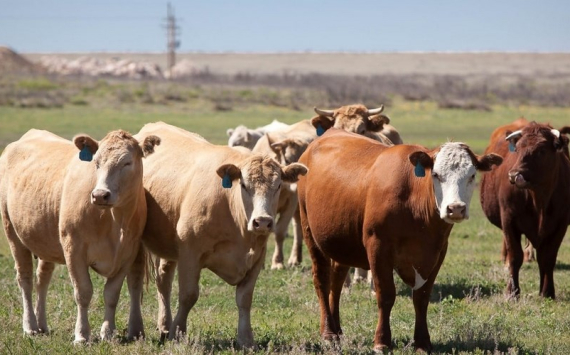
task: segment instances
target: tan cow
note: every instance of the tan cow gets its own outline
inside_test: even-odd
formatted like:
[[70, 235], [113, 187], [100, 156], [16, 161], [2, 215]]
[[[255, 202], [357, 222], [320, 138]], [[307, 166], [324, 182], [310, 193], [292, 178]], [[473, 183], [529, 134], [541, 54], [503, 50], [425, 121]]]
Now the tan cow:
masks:
[[[281, 269], [284, 267], [283, 244], [288, 231], [289, 223], [292, 222], [293, 228], [293, 244], [288, 264], [290, 266], [299, 265], [302, 260], [302, 232], [300, 229], [300, 218], [298, 210], [298, 202], [296, 190], [296, 184], [285, 184], [280, 193], [277, 213], [279, 216], [274, 231], [276, 243], [272, 259], [271, 269]], [[257, 143], [253, 149], [253, 152], [270, 155], [282, 164], [286, 165], [297, 162], [301, 155], [312, 141], [317, 137], [315, 129], [311, 124], [309, 120], [303, 120], [290, 126], [286, 129], [268, 133], [261, 139]]]
[[[403, 143], [397, 131], [392, 126], [388, 126], [384, 131], [385, 126], [390, 123], [390, 118], [382, 113], [384, 109], [383, 105], [375, 109], [368, 109], [363, 105], [357, 104], [343, 106], [334, 110], [323, 110], [315, 107], [314, 109], [318, 116], [312, 118], [311, 123], [317, 130], [317, 134], [321, 135], [331, 127], [362, 135], [388, 145], [399, 144]], [[387, 135], [391, 136], [388, 139]]]
[[[23, 329], [26, 334], [47, 333], [48, 329], [45, 309], [48, 286], [56, 263], [66, 264], [73, 285], [78, 314], [75, 329], [75, 343], [89, 340], [90, 330], [87, 313], [93, 292], [89, 271], [90, 267], [107, 279], [104, 290], [105, 314], [100, 333], [102, 339], [109, 339], [115, 330], [115, 312], [124, 279], [132, 268], [144, 268], [144, 255], [140, 239], [146, 219], [146, 206], [142, 181], [142, 158], [153, 152], [153, 146], [161, 141], [155, 136], [146, 137], [142, 145], [125, 131], [112, 131], [99, 143], [87, 135], [79, 135], [71, 142], [46, 131], [30, 130], [19, 140], [8, 145], [0, 159], [0, 207], [5, 231], [13, 256], [23, 300]], [[129, 277], [129, 289], [131, 297], [128, 338], [144, 335], [140, 304], [140, 295], [132, 292], [133, 287], [141, 288], [142, 279]], [[38, 258], [36, 291], [37, 295], [36, 309], [32, 309], [33, 271], [33, 255]]]
[[[208, 268], [228, 283], [236, 286], [236, 302], [239, 310], [238, 333], [237, 338], [239, 345], [253, 346], [253, 333], [251, 328], [250, 313], [254, 286], [264, 261], [267, 238], [273, 227], [282, 182], [292, 183], [307, 172], [306, 166], [296, 163], [285, 167], [269, 157], [224, 146], [216, 146], [197, 135], [162, 122], [144, 125], [138, 136], [156, 134], [161, 136], [162, 144], [153, 156], [145, 160], [144, 185], [147, 190], [148, 219], [143, 236], [144, 245], [161, 259], [157, 272], [157, 282], [159, 306], [158, 328], [171, 339], [186, 331], [188, 313], [198, 299], [200, 273], [203, 268]], [[178, 263], [179, 308], [175, 318], [171, 318], [170, 297], [175, 268]]]

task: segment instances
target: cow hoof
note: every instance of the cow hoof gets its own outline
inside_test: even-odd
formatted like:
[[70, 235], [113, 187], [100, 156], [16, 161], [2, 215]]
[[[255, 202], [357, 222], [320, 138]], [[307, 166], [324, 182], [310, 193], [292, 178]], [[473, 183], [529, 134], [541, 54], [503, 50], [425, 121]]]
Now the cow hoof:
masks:
[[290, 267], [294, 267], [302, 265], [301, 264], [301, 262], [299, 260], [295, 259], [290, 259], [288, 262], [288, 266]]
[[283, 263], [274, 263], [273, 265], [272, 263], [271, 269], [274, 270], [280, 270], [284, 269], [284, 267]]
[[74, 345], [78, 346], [82, 346], [87, 344], [88, 343], [88, 339], [84, 338], [76, 338], [73, 343]]
[[377, 354], [389, 354], [390, 352], [390, 346], [386, 345], [375, 345], [373, 349], [374, 353]]

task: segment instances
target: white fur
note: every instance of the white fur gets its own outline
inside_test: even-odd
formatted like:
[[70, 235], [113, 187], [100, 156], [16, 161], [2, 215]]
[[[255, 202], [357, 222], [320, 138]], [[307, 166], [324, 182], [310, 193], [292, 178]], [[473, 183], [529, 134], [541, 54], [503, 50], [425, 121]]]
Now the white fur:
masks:
[[449, 223], [455, 223], [460, 222], [464, 219], [450, 219], [447, 213], [447, 207], [452, 204], [457, 203], [461, 203], [465, 204], [465, 219], [469, 219], [469, 206], [475, 186], [475, 180], [473, 177], [477, 170], [473, 163], [469, 154], [461, 145], [464, 143], [452, 142], [444, 144], [436, 155], [432, 174], [436, 174], [440, 178], [433, 177], [433, 183], [437, 207], [440, 213], [440, 217]]
[[414, 268], [413, 267], [415, 274], [415, 283], [412, 289], [413, 290], [417, 290], [423, 286], [427, 281], [427, 279], [423, 279], [416, 269]]

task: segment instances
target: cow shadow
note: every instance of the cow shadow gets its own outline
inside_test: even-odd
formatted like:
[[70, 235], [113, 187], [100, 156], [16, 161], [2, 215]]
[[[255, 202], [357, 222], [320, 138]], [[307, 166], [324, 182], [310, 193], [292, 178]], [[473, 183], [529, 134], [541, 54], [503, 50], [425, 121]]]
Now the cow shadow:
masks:
[[[452, 283], [440, 283], [436, 282], [433, 287], [430, 297], [430, 303], [438, 303], [447, 298], [451, 298], [460, 300], [466, 298], [475, 299], [479, 299], [483, 297], [488, 297], [494, 294], [502, 293], [503, 286], [496, 284], [485, 285], [469, 283], [465, 279], [458, 282], [456, 281]], [[412, 297], [412, 290], [408, 287], [399, 287], [397, 292], [398, 296], [404, 296]]]
[[558, 261], [555, 265], [555, 271], [570, 271], [570, 264], [565, 263]]

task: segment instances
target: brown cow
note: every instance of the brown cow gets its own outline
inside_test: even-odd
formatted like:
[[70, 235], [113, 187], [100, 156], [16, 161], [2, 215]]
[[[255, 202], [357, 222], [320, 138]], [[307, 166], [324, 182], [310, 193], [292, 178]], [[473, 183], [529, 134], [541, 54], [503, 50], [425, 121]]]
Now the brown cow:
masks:
[[413, 301], [416, 312], [416, 322], [414, 335], [415, 347], [429, 351], [431, 346], [426, 317], [430, 294], [434, 281], [446, 254], [449, 235], [454, 224], [469, 218], [469, 204], [475, 185], [476, 170], [487, 171], [494, 164], [500, 164], [502, 159], [494, 154], [478, 157], [463, 143], [446, 143], [433, 150], [414, 145], [399, 145], [390, 147], [352, 133], [336, 130], [330, 130], [310, 145], [299, 161], [309, 167], [309, 173], [298, 181], [299, 204], [304, 238], [313, 262], [313, 279], [321, 310], [320, 332], [324, 339], [334, 340], [342, 334], [339, 313], [339, 302], [342, 286], [350, 266], [371, 269], [377, 299], [379, 318], [374, 341], [376, 351], [391, 346], [390, 313], [396, 297], [393, 270], [413, 289]]
[[[521, 234], [525, 235], [536, 249], [540, 276], [540, 294], [545, 297], [555, 298], [555, 291], [553, 279], [553, 272], [558, 251], [570, 220], [570, 207], [568, 203], [570, 196], [570, 186], [568, 182], [570, 175], [570, 162], [567, 155], [568, 138], [548, 125], [532, 122], [517, 131], [517, 123], [498, 128], [493, 132], [488, 150], [496, 151], [504, 157], [504, 163], [482, 179], [480, 197], [483, 210], [489, 221], [503, 231], [505, 252], [511, 275], [507, 288], [508, 296], [520, 296], [519, 273], [523, 258], [523, 253], [521, 245]], [[516, 152], [509, 152], [509, 144], [516, 148]]]
[[[124, 278], [133, 268], [144, 269], [144, 255], [140, 240], [146, 219], [146, 206], [142, 178], [142, 158], [153, 152], [153, 146], [161, 141], [155, 136], [147, 136], [141, 145], [126, 131], [112, 131], [100, 143], [85, 135], [79, 135], [71, 142], [46, 131], [30, 130], [18, 141], [8, 145], [0, 159], [0, 205], [5, 231], [15, 262], [18, 282], [22, 292], [23, 304], [23, 329], [26, 334], [48, 333], [45, 305], [48, 287], [55, 263], [66, 264], [73, 284], [78, 313], [75, 331], [75, 342], [86, 342], [89, 338], [88, 308], [93, 292], [89, 271], [89, 267], [108, 279], [104, 290], [105, 314], [100, 333], [102, 339], [109, 339], [115, 330], [115, 312]], [[131, 302], [128, 337], [133, 338], [144, 334], [140, 305], [140, 295], [131, 291], [142, 283], [142, 279], [130, 275], [128, 280]], [[32, 307], [33, 255], [38, 257], [36, 290], [37, 300], [35, 312]]]
[[[186, 331], [188, 313], [198, 300], [200, 272], [204, 268], [208, 268], [228, 283], [236, 286], [236, 301], [239, 311], [238, 331], [237, 340], [240, 345], [253, 346], [253, 338], [250, 316], [254, 286], [264, 261], [267, 239], [273, 228], [279, 193], [283, 182], [292, 183], [308, 171], [305, 166], [297, 163], [285, 166], [266, 156], [225, 146], [216, 146], [197, 135], [161, 122], [145, 125], [137, 135], [158, 134], [162, 139], [162, 144], [153, 156], [145, 160], [144, 171], [144, 185], [147, 190], [148, 217], [142, 240], [150, 251], [161, 258], [156, 277], [159, 303], [158, 326], [160, 331], [171, 339]], [[178, 263], [179, 307], [176, 317], [172, 321], [170, 307], [170, 296], [175, 268]]]

